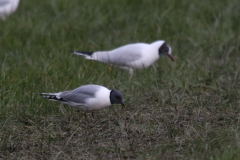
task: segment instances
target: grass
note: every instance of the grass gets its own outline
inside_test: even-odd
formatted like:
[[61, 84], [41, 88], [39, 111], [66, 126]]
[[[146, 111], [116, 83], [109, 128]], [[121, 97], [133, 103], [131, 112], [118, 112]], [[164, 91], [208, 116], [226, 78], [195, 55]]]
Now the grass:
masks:
[[[0, 159], [7, 159], [224, 159], [239, 159], [240, 141], [240, 75], [240, 60], [239, 56], [240, 46], [240, 4], [238, 0], [202, 1], [156, 1], [152, 0], [130, 1], [118, 1], [102, 0], [97, 2], [89, 1], [65, 0], [37, 1], [25, 0], [20, 2], [18, 10], [5, 21], [0, 21], [0, 62], [1, 66], [0, 79]], [[110, 69], [107, 65], [92, 61], [88, 61], [69, 53], [69, 50], [84, 50], [88, 51], [103, 50], [109, 50], [128, 43], [143, 42], [149, 43], [163, 38], [171, 45], [176, 63], [171, 62], [166, 56], [161, 58], [155, 63], [156, 71], [153, 67], [135, 72], [134, 76], [130, 80], [128, 72], [115, 68]], [[35, 93], [44, 92], [55, 92], [72, 89], [82, 85], [91, 83], [105, 86], [111, 89], [118, 89], [123, 93], [127, 110], [122, 111], [120, 106], [116, 105], [104, 110], [95, 113], [95, 118], [85, 119], [81, 114], [67, 105], [63, 107], [55, 102], [51, 102], [41, 98]]]

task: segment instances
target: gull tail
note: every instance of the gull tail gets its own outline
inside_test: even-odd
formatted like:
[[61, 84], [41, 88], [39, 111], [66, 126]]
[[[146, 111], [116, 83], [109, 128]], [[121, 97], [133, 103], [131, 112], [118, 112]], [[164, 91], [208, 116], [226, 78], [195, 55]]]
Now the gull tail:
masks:
[[92, 54], [95, 52], [91, 52], [79, 51], [69, 51], [77, 55], [85, 57], [87, 59], [92, 59], [93, 61]]
[[43, 97], [41, 98], [45, 98], [53, 101], [58, 101], [65, 102], [65, 100], [63, 98], [59, 97], [59, 93], [38, 93]]

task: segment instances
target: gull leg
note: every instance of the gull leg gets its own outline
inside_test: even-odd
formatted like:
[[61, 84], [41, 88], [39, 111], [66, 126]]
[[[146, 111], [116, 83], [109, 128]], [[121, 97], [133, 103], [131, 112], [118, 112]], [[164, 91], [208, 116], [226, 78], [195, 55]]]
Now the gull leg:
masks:
[[132, 78], [134, 71], [134, 69], [133, 68], [129, 68], [129, 73], [131, 76]]
[[85, 110], [83, 114], [85, 118], [86, 120], [87, 118], [87, 116]]
[[0, 15], [0, 19], [4, 21], [6, 19], [6, 15]]
[[65, 115], [65, 110], [62, 103], [59, 105], [59, 109], [63, 115], [64, 113]]
[[134, 69], [130, 67], [124, 66], [119, 66], [120, 69], [121, 67], [121, 69], [129, 71], [129, 73], [132, 77], [134, 70]]
[[129, 75], [130, 80], [131, 80], [133, 76], [134, 70], [133, 68], [130, 68], [128, 69], [130, 76]]
[[157, 72], [155, 64], [152, 65], [155, 71], [156, 72]]
[[82, 114], [82, 112], [80, 110], [76, 110], [76, 112], [77, 116], [83, 115]]
[[125, 107], [123, 106], [122, 106], [122, 110], [126, 109], [126, 105]]

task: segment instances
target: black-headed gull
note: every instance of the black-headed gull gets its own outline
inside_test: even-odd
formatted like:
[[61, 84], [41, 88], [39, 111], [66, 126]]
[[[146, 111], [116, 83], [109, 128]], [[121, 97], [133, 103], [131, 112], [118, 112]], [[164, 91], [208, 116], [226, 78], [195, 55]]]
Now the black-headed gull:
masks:
[[11, 13], [15, 12], [16, 8], [17, 9], [19, 2], [19, 0], [0, 0], [0, 18], [4, 20], [5, 20], [6, 16], [11, 14]]
[[46, 98], [53, 101], [57, 101], [71, 106], [76, 109], [86, 111], [91, 111], [100, 110], [108, 107], [112, 105], [113, 104], [121, 104], [123, 108], [125, 106], [123, 102], [123, 97], [121, 92], [117, 90], [110, 90], [103, 86], [90, 84], [88, 85], [80, 86], [80, 87], [73, 90], [66, 91], [55, 93], [40, 93], [40, 96], [41, 94], [43, 98]]
[[174, 59], [171, 55], [171, 48], [164, 40], [160, 40], [150, 44], [144, 43], [140, 43], [128, 44], [118, 48], [108, 51], [85, 52], [83, 51], [71, 51], [74, 53], [78, 55], [83, 56], [87, 59], [94, 60], [110, 64], [119, 66], [122, 69], [128, 70], [130, 74], [133, 74], [134, 69], [139, 69], [146, 68], [153, 64], [156, 60], [158, 60], [160, 56], [167, 56], [173, 61], [175, 60]]

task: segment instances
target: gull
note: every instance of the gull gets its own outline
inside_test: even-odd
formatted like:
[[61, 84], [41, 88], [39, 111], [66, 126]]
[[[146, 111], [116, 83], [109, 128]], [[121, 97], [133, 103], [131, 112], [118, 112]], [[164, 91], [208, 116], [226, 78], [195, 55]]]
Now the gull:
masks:
[[132, 75], [135, 69], [140, 69], [147, 68], [160, 58], [160, 56], [167, 56], [173, 61], [175, 60], [174, 59], [171, 55], [171, 47], [163, 40], [159, 40], [150, 44], [144, 43], [140, 43], [128, 44], [112, 50], [108, 51], [98, 51], [94, 52], [78, 51], [71, 51], [74, 53], [87, 59], [98, 61], [105, 63], [106, 63], [120, 67], [121, 69], [128, 70], [131, 75]]
[[0, 0], [0, 18], [3, 20], [5, 20], [6, 16], [11, 14], [11, 13], [15, 12], [16, 8], [17, 9], [19, 2], [19, 0]]
[[[78, 110], [89, 111], [101, 110], [106, 108], [112, 105], [113, 104], [120, 104], [123, 106], [122, 107], [126, 108], [125, 104], [123, 102], [123, 97], [121, 92], [115, 89], [111, 90], [103, 86], [90, 84], [88, 85], [81, 86], [73, 90], [66, 91], [55, 93], [39, 93], [42, 97], [53, 101], [57, 101], [63, 103], [63, 104], [67, 104]], [[93, 112], [92, 111], [92, 116], [93, 116]]]

